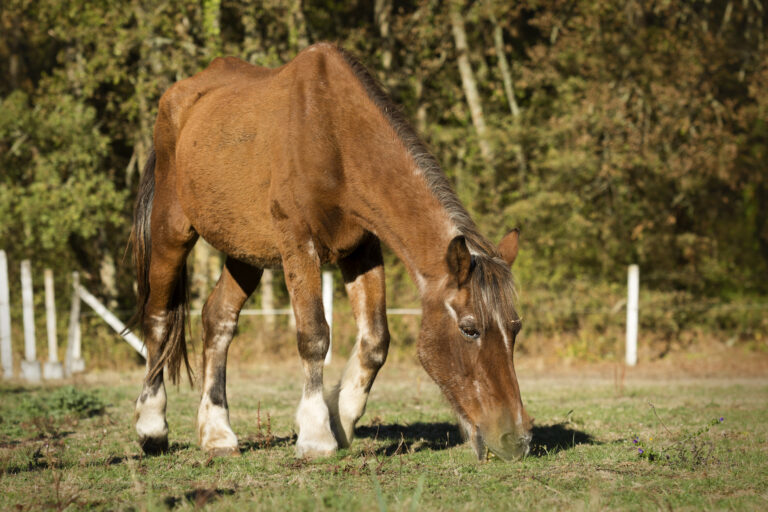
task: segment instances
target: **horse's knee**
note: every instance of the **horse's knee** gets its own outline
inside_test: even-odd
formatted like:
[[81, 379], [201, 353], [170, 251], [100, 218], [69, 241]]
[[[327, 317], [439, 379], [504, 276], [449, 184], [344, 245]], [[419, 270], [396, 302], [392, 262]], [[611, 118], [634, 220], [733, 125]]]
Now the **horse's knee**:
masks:
[[202, 321], [204, 336], [205, 349], [220, 349], [228, 347], [234, 334], [237, 325], [238, 311], [225, 305], [219, 303], [213, 295], [206, 302], [202, 311]]
[[315, 362], [324, 359], [330, 344], [330, 330], [323, 313], [322, 303], [318, 300], [316, 305], [312, 309], [309, 320], [301, 323], [297, 328], [297, 334], [298, 348], [300, 356], [303, 360]]
[[360, 353], [361, 363], [366, 367], [377, 372], [386, 361], [390, 340], [390, 334], [386, 327], [383, 329], [363, 335], [360, 340]]

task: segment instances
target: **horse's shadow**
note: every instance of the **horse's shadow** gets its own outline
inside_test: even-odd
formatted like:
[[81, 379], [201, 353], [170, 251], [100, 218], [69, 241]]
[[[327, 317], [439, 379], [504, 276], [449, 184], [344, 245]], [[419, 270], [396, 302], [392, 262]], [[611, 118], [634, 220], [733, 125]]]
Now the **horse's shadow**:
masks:
[[565, 423], [559, 423], [551, 425], [534, 426], [532, 430], [532, 436], [530, 456], [537, 457], [543, 457], [555, 452], [568, 450], [574, 448], [578, 445], [595, 445], [601, 443], [593, 438], [593, 436], [583, 431], [571, 428]]
[[[355, 431], [356, 437], [385, 441], [390, 441], [375, 450], [377, 454], [381, 454], [389, 456], [399, 453], [409, 452], [413, 453], [425, 450], [439, 451], [462, 444], [464, 440], [457, 425], [446, 422], [426, 423], [419, 422], [407, 425], [391, 424], [383, 424], [363, 426], [358, 426]], [[571, 428], [565, 424], [560, 423], [552, 425], [533, 426], [530, 456], [541, 457], [559, 451], [568, 450], [582, 444], [593, 445], [598, 443], [591, 435], [583, 431]]]
[[428, 423], [419, 422], [407, 425], [391, 424], [380, 424], [364, 426], [358, 426], [355, 430], [356, 438], [390, 441], [384, 445], [376, 449], [376, 453], [389, 456], [399, 453], [418, 452], [424, 450], [443, 450], [463, 443], [462, 436], [457, 425], [446, 422]]
[[242, 452], [251, 451], [266, 450], [275, 447], [287, 446], [295, 443], [297, 436], [294, 434], [286, 436], [277, 436], [271, 435], [267, 436], [261, 435], [248, 437], [239, 441], [239, 447]]

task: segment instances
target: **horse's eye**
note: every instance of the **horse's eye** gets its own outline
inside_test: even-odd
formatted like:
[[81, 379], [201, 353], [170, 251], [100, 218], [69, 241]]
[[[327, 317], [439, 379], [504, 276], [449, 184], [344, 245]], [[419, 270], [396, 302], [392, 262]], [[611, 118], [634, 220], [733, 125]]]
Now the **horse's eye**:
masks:
[[469, 340], [477, 340], [480, 336], [480, 332], [475, 325], [474, 322], [464, 320], [459, 326], [462, 335]]

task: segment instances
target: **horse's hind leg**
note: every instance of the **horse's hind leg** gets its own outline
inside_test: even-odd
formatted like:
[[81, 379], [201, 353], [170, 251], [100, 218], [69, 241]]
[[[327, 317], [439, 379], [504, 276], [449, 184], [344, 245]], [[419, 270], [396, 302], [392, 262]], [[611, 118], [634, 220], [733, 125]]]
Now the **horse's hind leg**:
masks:
[[182, 216], [156, 207], [152, 222], [153, 232], [149, 270], [149, 291], [143, 317], [143, 329], [148, 355], [147, 363], [148, 375], [136, 404], [135, 415], [135, 426], [141, 446], [146, 453], [153, 454], [166, 451], [168, 447], [168, 426], [166, 420], [166, 396], [162, 367], [152, 376], [152, 370], [158, 362], [163, 360], [170, 339], [180, 336], [180, 343], [184, 343], [183, 334], [184, 325], [183, 312], [185, 305], [185, 259], [198, 237]]
[[234, 334], [241, 308], [258, 284], [262, 274], [262, 270], [230, 258], [228, 258], [217, 285], [205, 304], [202, 314], [204, 344], [203, 361], [203, 392], [197, 418], [197, 431], [199, 444], [203, 450], [214, 455], [227, 455], [239, 453], [237, 437], [231, 429], [226, 394], [226, 373], [227, 351]]
[[328, 400], [332, 425], [336, 439], [341, 447], [347, 447], [353, 438], [355, 424], [364, 412], [370, 389], [378, 371], [386, 359], [389, 343], [389, 334], [386, 315], [384, 269], [380, 246], [378, 239], [374, 238], [339, 263], [358, 328], [358, 335], [356, 343], [338, 386], [333, 390]]

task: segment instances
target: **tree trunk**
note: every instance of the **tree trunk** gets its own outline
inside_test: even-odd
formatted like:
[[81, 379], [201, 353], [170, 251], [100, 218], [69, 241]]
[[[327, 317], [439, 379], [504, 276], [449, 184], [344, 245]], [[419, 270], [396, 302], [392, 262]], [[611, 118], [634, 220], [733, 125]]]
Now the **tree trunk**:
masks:
[[[136, 158], [136, 163], [139, 173], [143, 172], [143, 167], [148, 157], [152, 143], [152, 129], [150, 125], [150, 110], [144, 85], [149, 75], [149, 70], [147, 40], [142, 40], [139, 44], [139, 57], [136, 76], [133, 80], [138, 109], [139, 127], [138, 137], [134, 142], [134, 151]], [[146, 12], [139, 2], [134, 2], [134, 11], [137, 21], [138, 31], [142, 36], [149, 33], [146, 27], [148, 22]], [[126, 178], [129, 185], [132, 178], [131, 165], [127, 169], [128, 174]]]
[[303, 11], [303, 0], [292, 0], [288, 17], [289, 39], [289, 45], [291, 49], [297, 52], [309, 45], [308, 31], [305, 17]]
[[220, 14], [221, 0], [203, 0], [203, 28], [206, 40], [206, 46], [212, 56], [219, 55], [221, 47], [220, 26]]
[[473, 124], [477, 133], [481, 155], [487, 167], [492, 168], [493, 154], [489, 140], [482, 107], [474, 74], [469, 61], [469, 53], [464, 22], [458, 2], [453, 2], [450, 11], [450, 17], [457, 55], [457, 59], [464, 92], [470, 111]]
[[114, 309], [117, 305], [116, 299], [118, 294], [116, 279], [116, 267], [114, 259], [109, 252], [105, 252], [100, 262], [99, 275], [102, 286], [103, 293], [106, 300], [106, 305], [110, 308]]
[[[505, 92], [513, 119], [514, 127], [519, 129], [520, 123], [520, 110], [515, 97], [514, 87], [510, 69], [506, 56], [504, 48], [503, 31], [493, 11], [492, 3], [489, 1], [486, 5], [489, 17], [494, 27], [493, 36], [499, 69], [502, 77]], [[524, 180], [527, 164], [522, 144], [518, 142], [514, 147], [515, 152], [518, 165], [519, 175], [521, 186]]]
[[391, 70], [392, 58], [392, 43], [390, 31], [390, 20], [392, 8], [392, 0], [376, 0], [374, 6], [375, 21], [378, 27], [380, 35], [383, 41], [383, 45], [381, 54], [382, 62], [382, 68], [387, 71]]
[[427, 126], [427, 106], [423, 102], [423, 80], [421, 76], [417, 76], [414, 85], [414, 90], [418, 106], [416, 115], [417, 129], [422, 136], [426, 134]]

